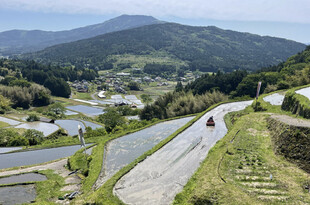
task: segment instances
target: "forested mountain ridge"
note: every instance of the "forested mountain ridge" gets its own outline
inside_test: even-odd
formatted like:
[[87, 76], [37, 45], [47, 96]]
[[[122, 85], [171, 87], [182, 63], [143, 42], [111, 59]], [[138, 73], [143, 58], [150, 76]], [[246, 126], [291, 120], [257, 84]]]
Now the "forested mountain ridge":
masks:
[[70, 30], [53, 32], [52, 31], [30, 30], [13, 30], [2, 32], [0, 34], [0, 55], [11, 55], [41, 50], [49, 46], [69, 42], [90, 38], [99, 35], [111, 32], [142, 26], [156, 23], [160, 23], [160, 21], [150, 16], [134, 15], [123, 15], [98, 24], [92, 25], [74, 29]]
[[92, 38], [54, 46], [35, 53], [23, 55], [23, 58], [34, 59], [41, 62], [62, 64], [69, 63], [82, 66], [89, 65], [96, 67], [100, 69], [105, 69], [105, 64], [109, 62], [109, 57], [116, 55], [128, 54], [135, 55], [150, 55], [148, 56], [165, 55], [186, 62], [192, 70], [198, 69], [202, 71], [216, 71], [220, 69], [227, 71], [238, 69], [254, 70], [271, 65], [275, 65], [285, 60], [290, 56], [305, 49], [306, 45], [296, 42], [284, 39], [238, 32], [229, 30], [224, 30], [213, 26], [205, 27], [198, 27], [182, 25], [174, 23], [165, 23], [161, 24], [155, 24], [117, 32], [102, 35]]

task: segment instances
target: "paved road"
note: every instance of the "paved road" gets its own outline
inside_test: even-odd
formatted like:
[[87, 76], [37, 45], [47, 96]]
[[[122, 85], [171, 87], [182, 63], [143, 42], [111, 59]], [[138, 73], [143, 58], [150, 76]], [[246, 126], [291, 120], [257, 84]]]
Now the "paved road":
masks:
[[[121, 179], [114, 188], [114, 192], [121, 200], [127, 204], [157, 204], [171, 204], [176, 194], [180, 192], [184, 186], [205, 158], [211, 147], [227, 133], [227, 129], [225, 125], [223, 117], [229, 112], [241, 110], [252, 103], [252, 101], [225, 104], [221, 105], [207, 113], [190, 127], [161, 149], [139, 164]], [[211, 116], [213, 116], [216, 123], [216, 127], [206, 127], [205, 122]]]

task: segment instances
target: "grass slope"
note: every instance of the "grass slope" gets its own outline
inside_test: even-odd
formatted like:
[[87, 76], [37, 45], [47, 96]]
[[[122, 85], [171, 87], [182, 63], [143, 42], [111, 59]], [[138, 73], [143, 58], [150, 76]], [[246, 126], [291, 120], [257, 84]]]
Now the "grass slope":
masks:
[[[304, 189], [304, 185], [309, 182], [310, 178], [308, 174], [300, 169], [296, 166], [288, 162], [282, 157], [274, 154], [273, 147], [267, 127], [266, 117], [269, 115], [261, 113], [249, 113], [251, 114], [237, 112], [238, 118], [234, 118], [232, 114], [232, 119], [237, 119], [227, 135], [213, 147], [199, 169], [188, 182], [181, 193], [176, 196], [174, 204], [280, 204], [284, 202], [291, 204], [302, 204], [310, 201], [310, 197], [308, 191]], [[272, 173], [272, 180], [269, 178]]]

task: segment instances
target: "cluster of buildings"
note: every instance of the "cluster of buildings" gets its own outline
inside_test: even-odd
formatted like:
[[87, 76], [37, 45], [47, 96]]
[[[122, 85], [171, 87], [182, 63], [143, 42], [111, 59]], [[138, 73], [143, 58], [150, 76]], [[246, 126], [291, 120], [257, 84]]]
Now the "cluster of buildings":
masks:
[[[150, 83], [154, 82], [157, 83], [157, 86], [167, 86], [170, 84], [166, 81], [171, 81], [176, 80], [175, 76], [170, 77], [166, 79], [159, 76], [153, 77], [153, 78], [149, 76], [135, 77], [131, 75], [131, 73], [122, 72], [116, 73], [111, 72], [107, 72], [95, 80], [91, 82], [97, 84], [97, 90], [99, 91], [104, 89], [105, 90], [113, 90], [118, 93], [125, 94], [127, 94], [126, 88], [127, 82], [128, 84], [131, 80], [140, 84], [145, 83]], [[88, 91], [90, 84], [86, 80], [78, 81], [77, 80], [72, 83], [69, 83], [70, 86], [74, 88], [79, 92], [88, 92], [89, 90]], [[185, 82], [194, 80], [195, 78], [199, 77], [190, 72], [191, 73], [187, 73], [184, 77], [179, 77], [178, 80]]]
[[84, 93], [88, 92], [90, 84], [90, 83], [85, 80], [80, 81], [76, 80], [73, 83], [67, 82], [70, 86], [74, 88], [79, 92], [86, 92]]

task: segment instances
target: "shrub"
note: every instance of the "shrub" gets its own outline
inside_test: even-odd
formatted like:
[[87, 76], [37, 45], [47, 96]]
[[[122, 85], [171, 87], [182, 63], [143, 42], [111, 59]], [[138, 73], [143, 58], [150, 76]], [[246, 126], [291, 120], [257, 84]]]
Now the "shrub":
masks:
[[28, 146], [29, 144], [28, 140], [25, 137], [18, 135], [16, 136], [15, 136], [9, 139], [8, 144], [8, 146]]
[[28, 129], [28, 131], [27, 129], [23, 135], [28, 141], [29, 143], [29, 145], [35, 145], [39, 144], [43, 141], [44, 137], [43, 132], [38, 131], [33, 129]]
[[7, 98], [1, 95], [0, 96], [0, 114], [4, 114], [6, 111], [10, 110], [11, 101]]
[[19, 136], [20, 136], [15, 130], [11, 129], [0, 129], [0, 146], [5, 146], [3, 147], [8, 146], [12, 146], [10, 145], [9, 145], [9, 141], [13, 138]]
[[27, 118], [26, 120], [29, 122], [38, 121], [41, 119], [35, 114], [30, 114]]

